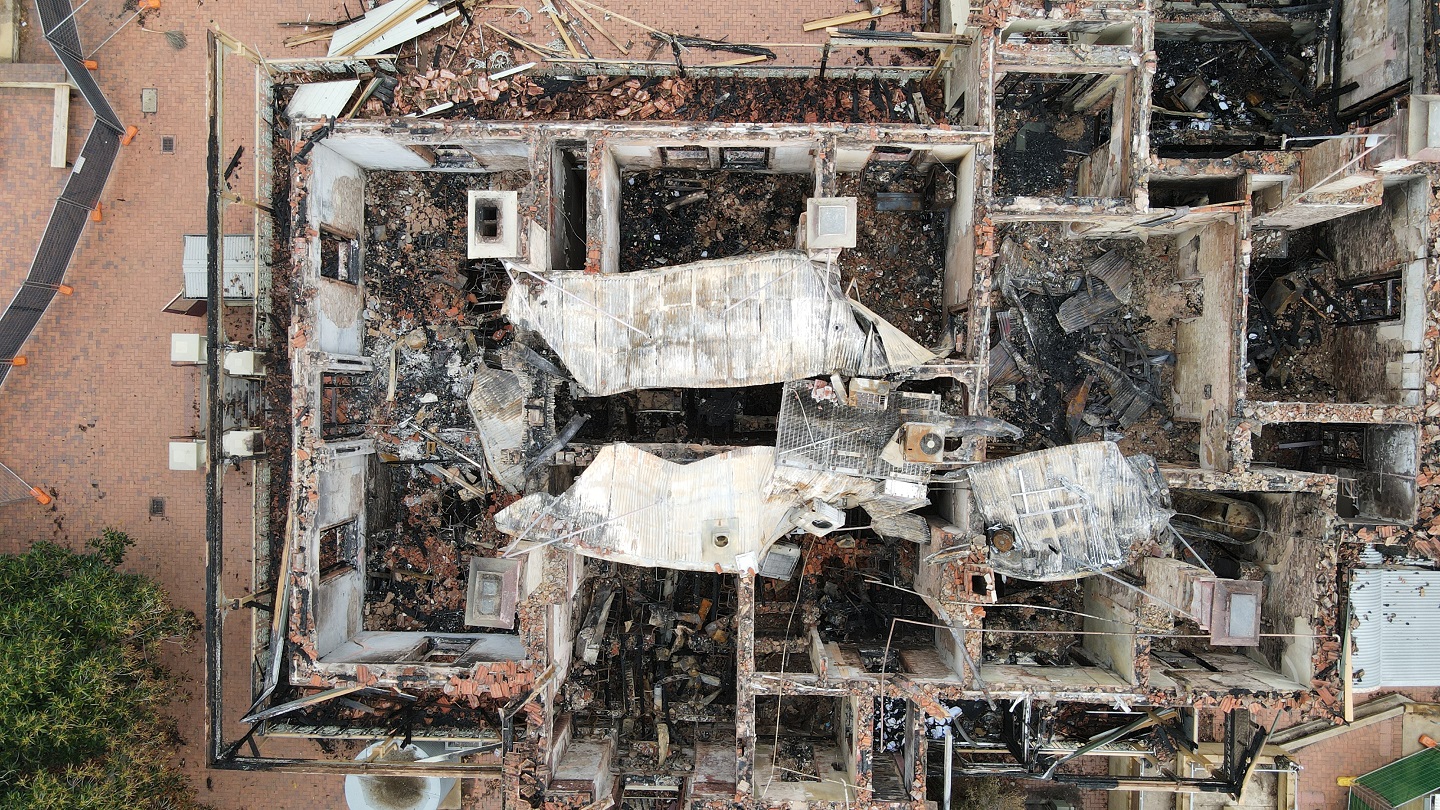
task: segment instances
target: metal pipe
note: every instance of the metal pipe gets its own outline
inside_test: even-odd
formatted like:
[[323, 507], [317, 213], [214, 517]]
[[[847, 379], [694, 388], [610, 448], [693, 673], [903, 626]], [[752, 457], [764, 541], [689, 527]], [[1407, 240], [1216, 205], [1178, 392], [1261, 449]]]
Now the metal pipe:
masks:
[[943, 810], [951, 810], [952, 790], [952, 777], [954, 746], [952, 730], [948, 724], [944, 728], [945, 751], [944, 756]]

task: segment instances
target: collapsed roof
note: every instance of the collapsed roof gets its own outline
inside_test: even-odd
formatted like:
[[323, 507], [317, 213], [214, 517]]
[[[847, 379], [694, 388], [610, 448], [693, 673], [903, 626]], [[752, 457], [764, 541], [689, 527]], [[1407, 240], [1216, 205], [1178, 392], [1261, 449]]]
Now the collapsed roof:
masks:
[[604, 396], [642, 388], [717, 388], [772, 384], [818, 375], [881, 376], [926, 363], [936, 355], [840, 291], [838, 271], [797, 251], [780, 251], [729, 259], [703, 261], [653, 270], [610, 274], [568, 273], [541, 277], [521, 264], [506, 263], [517, 278], [506, 296], [505, 315], [521, 328], [538, 332], [563, 361], [580, 386], [591, 396]]
[[977, 506], [993, 538], [988, 562], [999, 573], [1036, 581], [1073, 578], [1121, 567], [1129, 561], [1131, 549], [1165, 531], [1172, 512], [1162, 504], [1168, 490], [1149, 456], [1125, 457], [1114, 442], [1092, 442], [1056, 447], [977, 465], [967, 471]]

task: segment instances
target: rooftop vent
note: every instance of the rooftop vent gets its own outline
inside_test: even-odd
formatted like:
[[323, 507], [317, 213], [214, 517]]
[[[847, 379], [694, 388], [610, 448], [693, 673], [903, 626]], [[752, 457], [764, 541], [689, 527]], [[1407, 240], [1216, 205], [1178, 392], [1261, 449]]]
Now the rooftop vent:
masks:
[[857, 200], [853, 197], [813, 198], [808, 200], [806, 223], [806, 242], [809, 249], [814, 250], [833, 248], [853, 248], [856, 244]]
[[469, 226], [468, 243], [468, 258], [517, 258], [519, 254], [518, 192], [510, 191], [471, 190], [468, 195]]

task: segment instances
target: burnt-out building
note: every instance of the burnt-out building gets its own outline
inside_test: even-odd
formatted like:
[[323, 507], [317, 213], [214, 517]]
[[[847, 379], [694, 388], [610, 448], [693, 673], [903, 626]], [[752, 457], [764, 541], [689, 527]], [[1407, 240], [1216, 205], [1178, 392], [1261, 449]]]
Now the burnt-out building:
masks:
[[[832, 28], [819, 65], [685, 63], [679, 54], [734, 45], [668, 35], [677, 62], [560, 59], [503, 70], [482, 59], [428, 72], [384, 56], [255, 61], [266, 111], [257, 127], [256, 277], [250, 301], [214, 299], [211, 342], [264, 353], [263, 372], [240, 375], [261, 416], [211, 454], [253, 468], [254, 493], [232, 497], [213, 464], [213, 494], [226, 510], [254, 510], [253, 538], [212, 523], [212, 546], [254, 543], [253, 591], [272, 597], [241, 634], [244, 601], [215, 604], [212, 702], [217, 759], [239, 766], [475, 781], [477, 795], [533, 807], [950, 805], [960, 781], [1015, 776], [1064, 802], [1068, 790], [1161, 791], [1201, 808], [1250, 784], [1276, 716], [1344, 717], [1349, 686], [1342, 646], [1342, 530], [1415, 523], [1432, 213], [1429, 85], [1423, 58], [1376, 67], [1372, 44], [1400, 10], [1336, 5], [1094, 3], [927, 3], [906, 32]], [[861, 49], [870, 64], [827, 63], [846, 48]], [[240, 208], [213, 217], [215, 244]], [[1406, 19], [1418, 52], [1428, 23]]]

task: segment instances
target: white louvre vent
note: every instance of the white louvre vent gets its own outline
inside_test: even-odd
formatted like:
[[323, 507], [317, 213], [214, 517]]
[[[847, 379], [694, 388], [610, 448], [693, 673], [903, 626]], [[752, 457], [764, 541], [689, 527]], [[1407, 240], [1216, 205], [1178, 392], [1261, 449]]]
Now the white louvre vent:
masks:
[[857, 200], [853, 197], [836, 197], [832, 198], [812, 198], [807, 201], [806, 232], [807, 247], [811, 250], [834, 248], [853, 248], [856, 244]]
[[[222, 259], [222, 297], [228, 301], [243, 301], [254, 300], [254, 276], [256, 257], [255, 240], [253, 235], [226, 235], [223, 242]], [[203, 235], [185, 235], [182, 265], [184, 275], [184, 298], [203, 299], [207, 297], [207, 238]]]
[[764, 577], [785, 581], [789, 581], [793, 575], [801, 556], [801, 547], [797, 545], [788, 543], [776, 543], [768, 551], [762, 561], [758, 574]]
[[471, 190], [468, 194], [468, 258], [518, 258], [519, 252], [518, 192], [508, 191]]
[[814, 535], [823, 536], [845, 525], [845, 514], [841, 509], [819, 500], [812, 500], [803, 509], [799, 508], [792, 511], [791, 518], [797, 528]]

